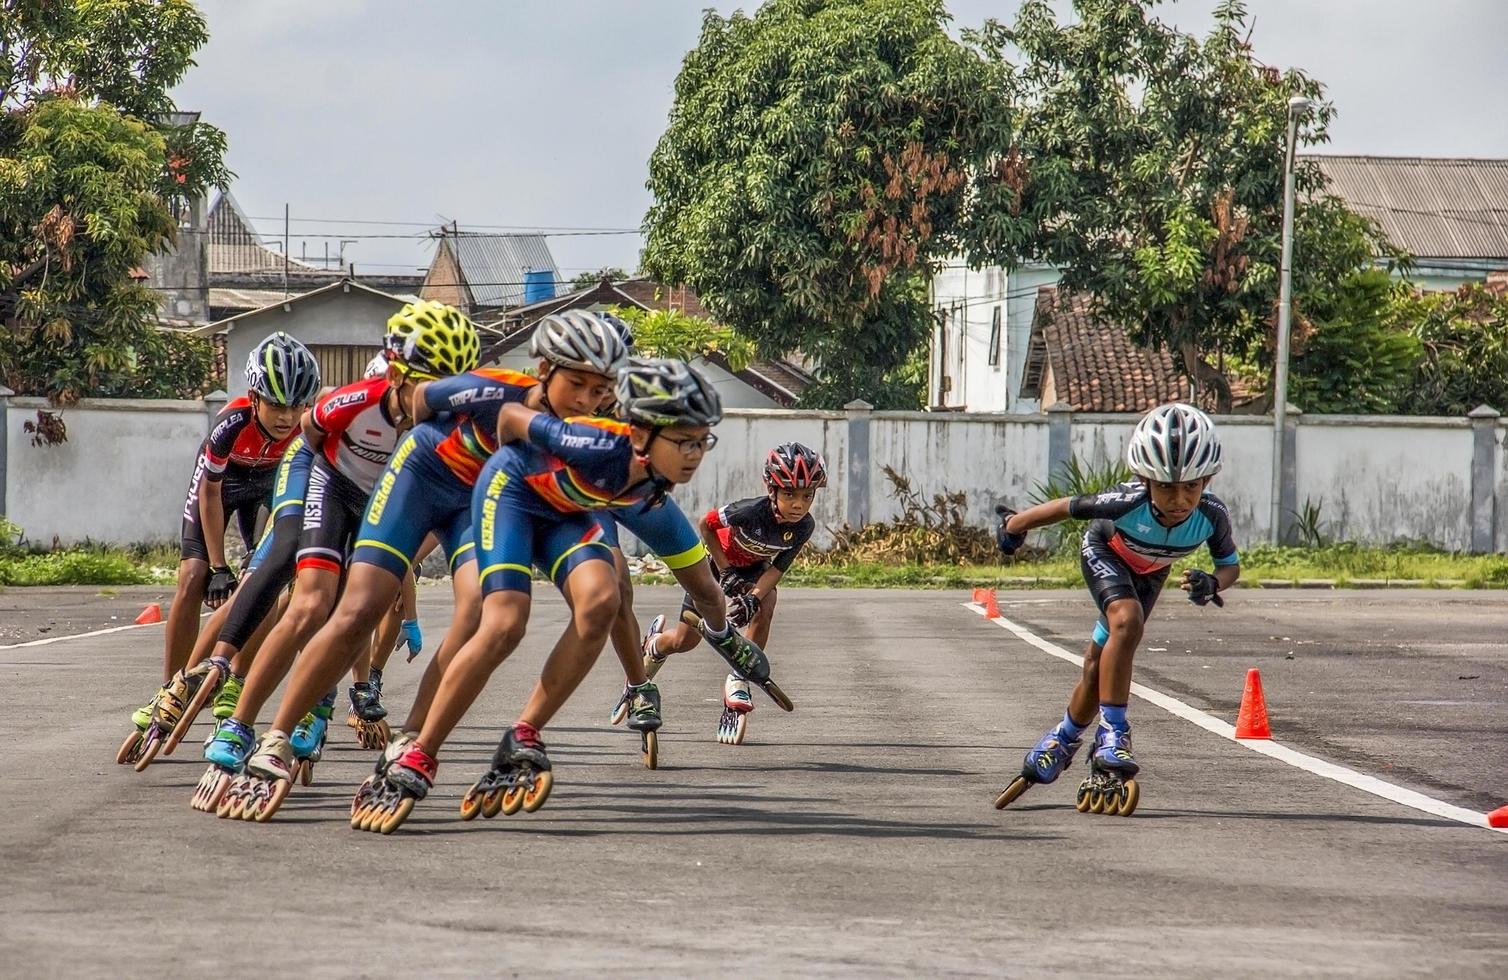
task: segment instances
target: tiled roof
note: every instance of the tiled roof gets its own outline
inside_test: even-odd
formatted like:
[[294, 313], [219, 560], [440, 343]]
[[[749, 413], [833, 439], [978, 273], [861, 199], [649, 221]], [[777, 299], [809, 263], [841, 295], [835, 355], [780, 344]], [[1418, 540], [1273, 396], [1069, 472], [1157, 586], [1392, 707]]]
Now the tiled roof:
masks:
[[447, 235], [441, 242], [453, 248], [474, 308], [518, 306], [523, 301], [525, 272], [548, 270], [557, 284], [561, 281], [559, 272], [544, 236], [535, 234], [483, 234], [463, 232]]
[[[246, 311], [260, 309], [281, 302], [286, 298], [282, 288], [273, 289], [238, 288], [230, 287], [213, 287], [208, 290], [208, 306], [214, 310], [225, 310]], [[304, 290], [300, 289], [293, 292], [294, 297]]]
[[1038, 295], [1030, 345], [1042, 354], [1033, 364], [1030, 353], [1027, 375], [1023, 383], [1023, 396], [1045, 398], [1046, 368], [1050, 367], [1053, 399], [1085, 412], [1142, 412], [1166, 402], [1189, 398], [1189, 383], [1166, 350], [1154, 351], [1133, 345], [1124, 329], [1096, 318], [1090, 313], [1090, 297], [1085, 294], [1061, 295], [1056, 287], [1042, 287]]
[[1508, 159], [1480, 159], [1314, 155], [1304, 157], [1317, 163], [1329, 181], [1331, 190], [1357, 212], [1376, 221], [1392, 243], [1421, 258], [1508, 259]]

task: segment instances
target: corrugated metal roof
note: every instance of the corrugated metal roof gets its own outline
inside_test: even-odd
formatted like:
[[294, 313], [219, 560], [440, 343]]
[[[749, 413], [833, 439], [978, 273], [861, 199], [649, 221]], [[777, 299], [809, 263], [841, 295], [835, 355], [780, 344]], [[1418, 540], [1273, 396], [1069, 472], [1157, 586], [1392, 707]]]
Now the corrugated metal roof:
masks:
[[1333, 189], [1353, 210], [1376, 221], [1394, 244], [1421, 258], [1508, 260], [1508, 160], [1439, 158], [1309, 155], [1305, 158], [1317, 162]]
[[549, 270], [558, 286], [562, 280], [544, 235], [490, 234], [463, 233], [447, 237], [446, 241], [452, 244], [475, 307], [498, 307], [519, 305], [524, 300], [524, 272]]
[[[211, 275], [240, 273], [281, 272], [285, 268], [284, 255], [267, 247], [231, 194], [226, 190], [211, 206], [208, 216], [207, 258]], [[306, 274], [325, 271], [291, 258], [286, 264], [289, 273]]]

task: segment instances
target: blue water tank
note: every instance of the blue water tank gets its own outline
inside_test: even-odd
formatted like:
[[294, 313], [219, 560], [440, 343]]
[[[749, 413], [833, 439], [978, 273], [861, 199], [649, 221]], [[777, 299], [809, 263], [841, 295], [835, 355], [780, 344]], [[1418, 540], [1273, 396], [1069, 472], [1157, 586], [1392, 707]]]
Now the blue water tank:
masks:
[[523, 303], [527, 305], [553, 298], [556, 293], [556, 287], [555, 276], [552, 270], [526, 270], [524, 274], [524, 288]]

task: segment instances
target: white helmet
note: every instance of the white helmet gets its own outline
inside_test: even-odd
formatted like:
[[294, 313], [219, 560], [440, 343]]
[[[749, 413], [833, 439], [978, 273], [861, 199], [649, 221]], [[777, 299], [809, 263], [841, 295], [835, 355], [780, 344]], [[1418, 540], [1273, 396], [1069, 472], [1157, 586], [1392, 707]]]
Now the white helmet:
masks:
[[547, 315], [538, 323], [531, 340], [530, 354], [560, 367], [600, 374], [614, 379], [628, 361], [628, 352], [622, 333], [628, 328], [615, 317], [605, 312], [567, 310]]
[[380, 377], [386, 374], [388, 370], [389, 362], [387, 355], [384, 353], [379, 353], [369, 361], [364, 370], [364, 378], [369, 379]]
[[1136, 424], [1127, 449], [1128, 464], [1133, 472], [1147, 479], [1165, 483], [1177, 483], [1201, 479], [1219, 473], [1222, 460], [1221, 448], [1211, 419], [1202, 410], [1184, 403], [1176, 402], [1157, 407], [1148, 413]]

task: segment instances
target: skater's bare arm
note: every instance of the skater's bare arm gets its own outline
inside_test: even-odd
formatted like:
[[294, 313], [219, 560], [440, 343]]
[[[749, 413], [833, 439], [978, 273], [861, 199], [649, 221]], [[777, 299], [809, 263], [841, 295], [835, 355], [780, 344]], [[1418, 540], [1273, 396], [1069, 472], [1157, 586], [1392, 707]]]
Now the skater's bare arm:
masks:
[[767, 596], [774, 590], [784, 574], [783, 570], [773, 565], [762, 574], [752, 590], [753, 594], [761, 599]]
[[715, 531], [709, 524], [705, 515], [697, 520], [697, 529], [702, 540], [705, 545], [712, 560], [714, 568], [721, 570], [729, 567], [729, 560]]
[[1004, 529], [1009, 533], [1015, 534], [1058, 523], [1069, 518], [1070, 498], [1065, 497], [1035, 505], [1008, 518]]
[[199, 507], [202, 531], [209, 564], [213, 568], [224, 567], [226, 563], [224, 551], [224, 544], [226, 525], [222, 493], [222, 481], [206, 481], [201, 488], [199, 496]]
[[306, 443], [312, 452], [319, 453], [327, 434], [315, 422], [312, 412], [305, 412], [301, 419], [301, 429]]
[[498, 441], [502, 444], [527, 439], [530, 423], [536, 415], [541, 414], [534, 410], [526, 407], [521, 403], [514, 402], [503, 406], [498, 415], [497, 427]]

